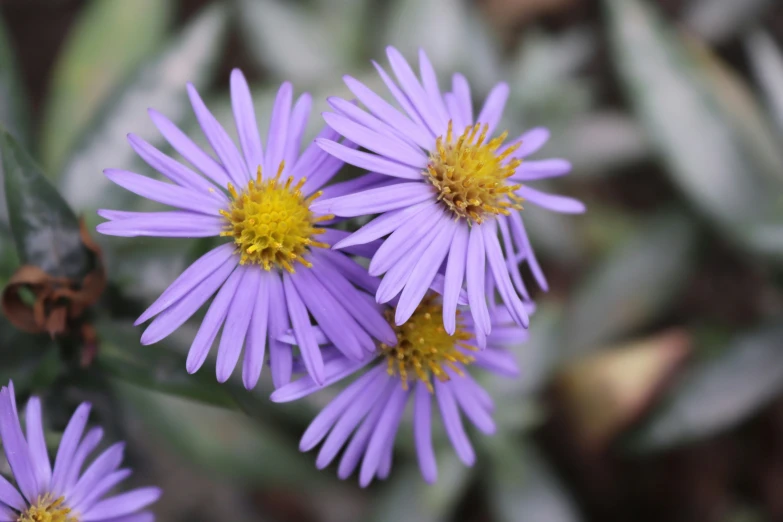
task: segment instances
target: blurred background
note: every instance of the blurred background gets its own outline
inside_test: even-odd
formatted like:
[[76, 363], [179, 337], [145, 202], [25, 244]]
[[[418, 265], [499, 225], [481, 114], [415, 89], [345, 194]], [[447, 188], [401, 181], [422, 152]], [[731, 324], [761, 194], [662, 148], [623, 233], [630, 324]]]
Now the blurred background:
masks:
[[[409, 424], [401, 429], [391, 478], [361, 491], [354, 479], [340, 483], [333, 468], [317, 472], [314, 454], [298, 454], [298, 439], [309, 421], [335, 390], [281, 408], [268, 402], [268, 379], [251, 394], [235, 382], [218, 386], [209, 364], [192, 378], [184, 372], [184, 356], [197, 323], [157, 346], [141, 347], [132, 321], [189, 263], [211, 246], [208, 240], [163, 241], [98, 237], [110, 281], [102, 299], [86, 316], [98, 333], [97, 344], [75, 334], [57, 338], [22, 333], [0, 318], [0, 379], [13, 378], [21, 395], [42, 394], [54, 440], [78, 401], [89, 399], [96, 405], [92, 421], [104, 423], [116, 438], [129, 439], [135, 483], [158, 483], [166, 492], [156, 509], [159, 521], [487, 521], [504, 522], [651, 521], [752, 522], [783, 521], [783, 39], [783, 2], [770, 0], [238, 0], [0, 0], [0, 123], [20, 142], [77, 215], [94, 231], [96, 208], [141, 209], [144, 201], [106, 182], [100, 171], [109, 166], [144, 172], [124, 138], [131, 131], [162, 147], [145, 109], [154, 107], [200, 138], [183, 87], [192, 80], [224, 125], [233, 131], [227, 86], [230, 69], [241, 66], [253, 85], [259, 121], [267, 122], [272, 98], [282, 79], [313, 94], [318, 115], [328, 94], [348, 95], [340, 79], [347, 72], [374, 87], [380, 84], [368, 60], [384, 61], [384, 46], [396, 45], [410, 58], [423, 46], [445, 83], [454, 70], [467, 74], [478, 102], [497, 80], [508, 81], [512, 91], [504, 123], [512, 135], [539, 124], [552, 128], [553, 138], [540, 157], [566, 157], [574, 163], [573, 174], [550, 188], [586, 201], [588, 214], [569, 218], [530, 208], [522, 211], [552, 288], [538, 295], [530, 342], [517, 348], [523, 378], [515, 382], [482, 380], [496, 398], [498, 433], [493, 438], [470, 433], [480, 458], [473, 469], [464, 468], [439, 434], [440, 482], [428, 487], [418, 475]], [[16, 252], [3, 197], [0, 215], [0, 283], [4, 284], [26, 256]], [[94, 360], [82, 355], [97, 346]]]

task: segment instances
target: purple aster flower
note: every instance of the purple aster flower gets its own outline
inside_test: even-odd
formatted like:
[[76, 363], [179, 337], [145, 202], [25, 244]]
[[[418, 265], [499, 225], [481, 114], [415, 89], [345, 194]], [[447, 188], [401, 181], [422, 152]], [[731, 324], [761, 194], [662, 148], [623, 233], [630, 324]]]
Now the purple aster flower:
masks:
[[47, 450], [43, 426], [40, 400], [33, 396], [27, 404], [25, 417], [26, 435], [22, 430], [17, 411], [13, 382], [0, 391], [0, 433], [5, 454], [16, 482], [17, 488], [0, 475], [0, 520], [18, 522], [154, 522], [154, 516], [148, 512], [140, 512], [160, 498], [161, 491], [154, 487], [142, 488], [104, 498], [107, 494], [131, 474], [130, 469], [119, 469], [123, 457], [124, 443], [113, 444], [85, 467], [87, 459], [100, 443], [103, 433], [101, 428], [93, 428], [84, 433], [91, 405], [82, 402], [72, 417], [62, 437], [52, 469]]
[[449, 334], [456, 330], [455, 313], [459, 293], [465, 282], [479, 345], [483, 347], [491, 326], [487, 300], [497, 290], [517, 324], [528, 325], [523, 300], [529, 297], [520, 275], [518, 258], [526, 259], [539, 285], [546, 290], [546, 282], [533, 254], [519, 211], [524, 200], [554, 211], [569, 213], [584, 212], [583, 204], [571, 198], [543, 193], [526, 185], [529, 181], [563, 175], [570, 171], [570, 163], [562, 159], [530, 160], [524, 159], [541, 148], [550, 135], [546, 129], [535, 128], [506, 144], [507, 132], [492, 138], [510, 90], [505, 83], [498, 84], [489, 94], [478, 116], [474, 117], [469, 86], [463, 75], [454, 74], [451, 92], [441, 93], [432, 65], [423, 51], [419, 54], [421, 81], [398, 51], [390, 46], [387, 52], [397, 83], [376, 63], [377, 70], [402, 111], [396, 109], [362, 83], [346, 75], [346, 85], [367, 110], [340, 98], [329, 99], [334, 112], [323, 114], [328, 126], [370, 152], [361, 152], [329, 138], [317, 139], [322, 148], [337, 158], [372, 172], [369, 176], [385, 175], [389, 185], [367, 189], [314, 203], [313, 210], [345, 217], [377, 214], [381, 215], [347, 238], [337, 243], [334, 248], [345, 248], [387, 237], [369, 264], [370, 275], [385, 275], [375, 296], [379, 303], [387, 302], [400, 295], [394, 322], [399, 325], [410, 319], [437, 273], [444, 275], [444, 324]]
[[[109, 221], [98, 226], [100, 233], [119, 236], [197, 237], [220, 236], [230, 239], [192, 263], [137, 320], [137, 325], [155, 317], [140, 338], [143, 344], [152, 344], [171, 334], [216, 293], [191, 346], [187, 360], [187, 370], [192, 373], [201, 368], [222, 325], [215, 370], [220, 383], [229, 379], [244, 348], [243, 383], [250, 390], [259, 380], [268, 341], [273, 382], [278, 387], [290, 381], [292, 362], [291, 347], [277, 339], [292, 327], [307, 369], [316, 382], [324, 382], [325, 370], [310, 314], [333, 345], [349, 358], [358, 360], [375, 349], [374, 339], [393, 343], [395, 334], [378, 310], [365, 304], [363, 290], [374, 292], [378, 284], [351, 258], [328, 248], [348, 233], [324, 227], [333, 216], [314, 213], [312, 204], [322, 193], [321, 189], [344, 164], [312, 143], [300, 154], [302, 138], [311, 107], [311, 96], [304, 94], [294, 103], [291, 83], [281, 85], [274, 104], [265, 151], [259, 134], [249, 88], [240, 70], [233, 70], [231, 77], [231, 97], [241, 153], [190, 84], [187, 89], [196, 117], [217, 159], [205, 152], [163, 115], [151, 110], [151, 118], [170, 145], [199, 172], [166, 155], [131, 133], [129, 142], [142, 159], [168, 179], [171, 183], [116, 169], [105, 170], [106, 177], [133, 193], [178, 209], [164, 212], [131, 212], [103, 210], [98, 213]], [[338, 184], [322, 191], [336, 197], [356, 188], [356, 183]], [[336, 140], [340, 135], [327, 127], [320, 134], [321, 139]], [[385, 177], [362, 180], [366, 187], [385, 182]], [[373, 244], [346, 251], [361, 254], [372, 250]]]
[[[361, 462], [359, 480], [361, 487], [367, 486], [375, 476], [383, 480], [390, 474], [394, 441], [408, 402], [413, 402], [413, 432], [421, 472], [426, 481], [433, 482], [437, 479], [437, 467], [432, 444], [432, 423], [433, 395], [447, 434], [461, 461], [469, 467], [475, 462], [475, 454], [461, 421], [461, 413], [484, 434], [495, 432], [492, 397], [470, 375], [469, 369], [476, 366], [502, 376], [517, 377], [519, 370], [512, 354], [506, 347], [526, 340], [528, 331], [516, 325], [511, 313], [503, 306], [490, 307], [490, 320], [495, 329], [487, 337], [487, 349], [479, 350], [475, 341], [475, 324], [470, 315], [456, 310], [454, 335], [446, 333], [443, 323], [441, 302], [430, 293], [419, 305], [404, 325], [395, 327], [397, 342], [395, 346], [380, 344], [376, 355], [363, 362], [350, 361], [332, 349], [326, 365], [326, 383], [331, 384], [367, 365], [368, 370], [332, 400], [312, 422], [301, 439], [300, 449], [307, 452], [323, 441], [316, 463], [318, 469], [328, 466], [345, 445], [338, 469], [339, 478], [346, 479]], [[270, 398], [277, 402], [286, 402], [298, 399], [321, 389], [308, 375], [275, 391]], [[394, 319], [394, 312], [390, 307], [386, 314], [391, 323]]]

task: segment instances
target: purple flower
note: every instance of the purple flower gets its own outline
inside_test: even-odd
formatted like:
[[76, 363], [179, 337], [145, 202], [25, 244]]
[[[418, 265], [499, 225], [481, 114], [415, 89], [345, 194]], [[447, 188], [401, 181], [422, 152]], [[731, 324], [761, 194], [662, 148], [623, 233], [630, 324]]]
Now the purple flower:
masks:
[[[370, 368], [329, 403], [312, 422], [301, 439], [300, 450], [307, 451], [324, 441], [316, 461], [318, 469], [330, 464], [344, 445], [345, 447], [338, 469], [339, 478], [346, 479], [361, 462], [359, 480], [361, 487], [367, 486], [375, 476], [384, 480], [390, 473], [395, 438], [408, 402], [413, 402], [413, 431], [420, 469], [425, 480], [431, 483], [437, 479], [437, 470], [432, 441], [432, 423], [433, 395], [448, 437], [464, 465], [471, 466], [475, 460], [475, 454], [462, 424], [461, 412], [484, 434], [495, 432], [492, 397], [470, 375], [469, 369], [476, 366], [502, 376], [517, 377], [519, 371], [513, 356], [505, 347], [527, 340], [527, 331], [515, 324], [511, 314], [504, 306], [490, 307], [490, 321], [496, 327], [487, 338], [487, 349], [479, 350], [475, 342], [475, 324], [470, 316], [457, 311], [455, 333], [449, 336], [443, 325], [441, 302], [429, 294], [422, 302], [404, 325], [396, 327], [397, 346], [380, 345], [376, 356], [362, 362], [350, 361], [333, 350], [326, 364], [326, 384], [334, 383], [366, 365]], [[271, 398], [276, 402], [293, 401], [319, 390], [320, 386], [306, 376], [275, 391]], [[393, 310], [387, 309], [388, 319], [393, 322]]]
[[533, 253], [519, 212], [525, 200], [551, 210], [568, 213], [584, 212], [583, 204], [571, 198], [543, 193], [525, 185], [529, 181], [563, 175], [570, 171], [570, 163], [562, 159], [526, 160], [548, 140], [549, 132], [542, 128], [532, 129], [506, 145], [507, 132], [492, 138], [510, 90], [505, 83], [498, 84], [489, 94], [480, 113], [474, 118], [469, 86], [463, 75], [454, 74], [451, 92], [441, 93], [432, 65], [423, 51], [419, 53], [421, 81], [398, 51], [390, 46], [386, 51], [398, 84], [393, 81], [379, 64], [374, 65], [402, 111], [397, 110], [361, 82], [346, 75], [346, 85], [367, 110], [340, 98], [329, 99], [334, 112], [323, 114], [327, 124], [345, 138], [369, 151], [364, 153], [328, 138], [317, 139], [320, 146], [335, 157], [372, 172], [369, 177], [385, 176], [387, 184], [316, 202], [313, 210], [347, 217], [376, 214], [381, 215], [346, 239], [337, 243], [334, 248], [345, 248], [387, 237], [368, 266], [371, 276], [385, 274], [376, 294], [378, 302], [389, 302], [399, 294], [395, 323], [401, 325], [411, 317], [437, 273], [444, 274], [444, 326], [453, 334], [458, 295], [465, 281], [479, 345], [483, 347], [491, 327], [486, 298], [497, 290], [517, 324], [529, 324], [522, 298], [529, 299], [519, 271], [519, 259], [526, 259], [539, 285], [546, 290], [546, 282]]
[[26, 435], [22, 430], [18, 416], [13, 382], [0, 390], [0, 432], [4, 451], [16, 482], [17, 488], [0, 475], [0, 520], [19, 522], [153, 522], [155, 517], [150, 513], [141, 511], [159, 499], [161, 491], [154, 487], [142, 488], [105, 498], [103, 497], [131, 474], [130, 469], [119, 469], [123, 457], [124, 443], [113, 444], [85, 467], [87, 459], [100, 443], [103, 433], [101, 428], [92, 428], [84, 434], [90, 407], [89, 403], [82, 403], [72, 417], [62, 437], [53, 467], [48, 456], [43, 426], [40, 400], [33, 396], [27, 404], [25, 417]]
[[[375, 292], [378, 283], [346, 255], [328, 249], [348, 233], [323, 226], [334, 216], [315, 213], [311, 205], [323, 192], [335, 197], [355, 188], [356, 183], [338, 184], [319, 191], [344, 164], [312, 143], [300, 155], [301, 141], [311, 107], [311, 96], [304, 94], [294, 103], [291, 83], [281, 85], [272, 111], [265, 151], [262, 146], [249, 88], [240, 70], [233, 70], [231, 77], [232, 104], [241, 153], [202, 101], [192, 84], [187, 89], [196, 117], [218, 160], [200, 148], [161, 113], [150, 110], [151, 118], [172, 148], [193, 165], [200, 173], [166, 155], [131, 133], [129, 142], [142, 159], [172, 182], [168, 183], [130, 172], [108, 168], [105, 173], [113, 182], [141, 196], [178, 209], [165, 212], [131, 212], [103, 210], [98, 213], [109, 221], [96, 227], [100, 233], [119, 236], [194, 237], [223, 236], [231, 240], [207, 253], [187, 268], [137, 320], [137, 325], [155, 317], [140, 339], [143, 344], [156, 343], [176, 330], [216, 293], [190, 349], [186, 369], [192, 373], [201, 368], [222, 325], [215, 372], [220, 383], [230, 378], [244, 347], [243, 382], [248, 389], [253, 388], [260, 377], [268, 341], [273, 382], [278, 387], [290, 381], [292, 362], [291, 347], [277, 338], [292, 328], [308, 372], [316, 382], [324, 382], [325, 368], [310, 318], [311, 314], [329, 340], [348, 358], [359, 360], [375, 349], [374, 339], [393, 343], [394, 332], [375, 307], [367, 306], [364, 291]], [[340, 136], [327, 126], [319, 136], [334, 141]], [[360, 254], [372, 251], [372, 244], [345, 251]]]

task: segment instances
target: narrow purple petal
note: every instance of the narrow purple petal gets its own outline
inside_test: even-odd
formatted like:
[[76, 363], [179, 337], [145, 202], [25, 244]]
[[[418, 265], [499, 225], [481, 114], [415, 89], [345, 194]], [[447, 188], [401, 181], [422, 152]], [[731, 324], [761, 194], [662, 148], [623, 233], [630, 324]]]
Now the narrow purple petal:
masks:
[[251, 93], [243, 73], [238, 69], [233, 69], [230, 78], [230, 89], [233, 114], [240, 144], [243, 152], [245, 161], [251, 178], [255, 175], [257, 168], [263, 165], [263, 149], [256, 119], [254, 106]]
[[297, 100], [291, 112], [291, 118], [289, 124], [284, 160], [290, 169], [294, 166], [301, 149], [302, 140], [310, 114], [312, 107], [312, 98], [310, 94], [304, 92]]
[[64, 490], [69, 472], [74, 460], [77, 448], [80, 442], [90, 413], [91, 405], [85, 402], [80, 405], [71, 418], [62, 436], [56, 457], [50, 488], [51, 491], [58, 492]]
[[556, 212], [567, 213], [581, 213], [585, 212], [585, 205], [581, 202], [573, 198], [545, 193], [526, 186], [524, 186], [516, 191], [516, 194], [537, 205]]
[[540, 127], [529, 130], [523, 134], [516, 140], [513, 143], [521, 142], [521, 146], [511, 155], [514, 158], [524, 158], [536, 152], [549, 140], [550, 134], [549, 130], [543, 127]]
[[218, 216], [221, 204], [209, 196], [197, 192], [192, 189], [155, 180], [139, 174], [119, 169], [106, 169], [104, 173], [108, 179], [131, 192], [150, 200], [181, 209], [209, 215]]
[[391, 128], [398, 130], [401, 136], [410, 140], [425, 150], [431, 150], [435, 144], [433, 136], [423, 131], [421, 127], [413, 122], [365, 85], [354, 78], [349, 76], [344, 76], [344, 80], [350, 91], [380, 120], [386, 123]]
[[16, 408], [14, 390], [9, 386], [0, 390], [0, 434], [3, 444], [3, 448], [15, 479], [25, 498], [29, 501], [34, 501], [40, 492], [38, 488], [35, 471], [30, 456], [30, 451], [23, 435]]
[[283, 276], [283, 282], [288, 312], [298, 345], [309, 374], [316, 383], [323, 385], [325, 378], [325, 372], [324, 363], [316, 340], [314, 335], [306, 307], [292, 280], [292, 275], [286, 272]]
[[486, 222], [480, 226], [484, 233], [484, 244], [488, 262], [499, 292], [503, 300], [516, 323], [526, 327], [529, 323], [529, 318], [522, 302], [516, 292], [513, 286], [505, 264], [498, 240], [497, 233], [494, 222]]
[[469, 84], [464, 76], [458, 73], [453, 75], [452, 80], [452, 90], [456, 99], [465, 126], [471, 125], [473, 122], [473, 118], [472, 99]]
[[491, 326], [489, 314], [487, 308], [485, 290], [485, 249], [481, 226], [475, 226], [471, 228], [468, 244], [466, 270], [466, 279], [469, 303], [477, 329], [477, 339], [482, 349], [482, 337], [489, 333]]
[[[308, 144], [308, 145], [292, 166], [291, 174], [297, 182], [301, 177], [305, 177], [309, 180], [314, 176], [318, 176], [319, 167], [326, 158], [330, 156], [323, 151], [316, 143], [316, 139]], [[330, 127], [324, 125], [322, 129], [315, 138], [319, 138], [332, 141], [336, 141], [340, 139], [340, 135]]]
[[386, 441], [384, 448], [381, 450], [382, 455], [376, 476], [380, 480], [386, 480], [390, 474], [393, 460], [394, 440], [395, 439], [391, 438]]
[[451, 244], [445, 275], [443, 298], [443, 311], [444, 327], [449, 334], [453, 335], [456, 329], [456, 311], [458, 300], [462, 290], [467, 256], [467, 249], [469, 233], [468, 227], [464, 226], [458, 226]]
[[[325, 363], [325, 379], [323, 385], [316, 384], [310, 376], [306, 375], [295, 381], [278, 388], [269, 398], [274, 402], [288, 402], [296, 400], [309, 395], [352, 374], [369, 363], [373, 358], [368, 358], [362, 361], [354, 361], [345, 357], [341, 357], [329, 361]], [[377, 368], [385, 370], [385, 368], [378, 366]]]
[[89, 490], [83, 498], [76, 503], [72, 502], [69, 496], [65, 495], [69, 500], [69, 504], [72, 510], [78, 512], [83, 512], [89, 509], [104, 495], [131, 475], [131, 469], [120, 469], [100, 478], [98, 482]]
[[428, 206], [397, 228], [383, 243], [372, 258], [368, 271], [371, 275], [378, 276], [388, 271], [401, 259], [417, 246], [423, 238], [429, 236], [431, 230], [445, 226], [446, 214], [440, 205], [431, 201], [426, 201]]
[[173, 123], [160, 113], [151, 109], [148, 111], [153, 122], [164, 137], [174, 149], [193, 165], [220, 186], [225, 188], [231, 180], [223, 167], [199, 147]]
[[319, 138], [315, 141], [323, 150], [345, 162], [366, 170], [395, 177], [414, 180], [418, 180], [422, 178], [421, 170], [392, 160], [383, 158], [375, 154], [359, 151], [334, 141]]
[[359, 177], [340, 182], [334, 183], [321, 190], [323, 199], [330, 199], [355, 193], [366, 189], [384, 187], [404, 182], [403, 180], [375, 173], [369, 173]]
[[427, 184], [419, 182], [410, 182], [363, 191], [349, 196], [344, 196], [324, 201], [317, 201], [311, 205], [311, 210], [317, 214], [333, 214], [344, 217], [352, 217], [369, 214], [377, 214], [411, 205], [434, 198], [432, 187]]
[[530, 298], [519, 269], [519, 263], [517, 259], [517, 255], [513, 247], [512, 239], [507, 222], [509, 218], [505, 216], [500, 216], [497, 220], [503, 241], [504, 245], [506, 266], [510, 274], [514, 286], [519, 293], [526, 299]]
[[371, 482], [377, 471], [382, 455], [382, 450], [389, 438], [395, 437], [407, 400], [409, 392], [398, 385], [393, 388], [386, 407], [374, 430], [364, 455], [360, 471], [360, 487], [366, 487]]
[[447, 121], [443, 120], [437, 113], [432, 111], [430, 105], [431, 103], [426, 94], [418, 79], [408, 63], [400, 53], [394, 48], [390, 46], [386, 49], [388, 58], [393, 71], [400, 84], [401, 88], [415, 108], [416, 112], [420, 115], [435, 136], [444, 134], [447, 125]]
[[80, 517], [81, 522], [98, 522], [111, 517], [119, 517], [133, 513], [142, 509], [157, 501], [161, 495], [161, 489], [153, 487], [149, 487], [135, 490], [115, 496], [97, 503]]
[[[541, 268], [536, 258], [525, 229], [523, 221], [519, 212], [513, 212], [510, 217], [510, 227], [518, 247], [524, 254], [533, 275], [542, 290], [548, 291], [548, 284]], [[524, 296], [527, 292], [521, 292]]]
[[454, 397], [467, 418], [483, 433], [489, 435], [495, 434], [496, 426], [492, 417], [477, 398], [470, 393], [470, 388], [464, 387], [461, 378], [457, 375], [453, 373], [450, 388]]
[[44, 491], [49, 484], [52, 476], [52, 471], [45, 440], [42, 419], [41, 405], [39, 397], [33, 397], [29, 399], [26, 409], [26, 437], [30, 453], [30, 457], [37, 483], [38, 491]]
[[470, 125], [464, 120], [461, 108], [457, 97], [452, 93], [444, 93], [444, 100], [450, 115], [450, 120], [452, 121], [453, 127], [458, 133]]
[[135, 216], [126, 215], [124, 219], [102, 223], [97, 226], [96, 230], [102, 234], [123, 237], [136, 237], [140, 236], [153, 237], [187, 237], [191, 238], [219, 236], [225, 228], [226, 221], [223, 217], [211, 216], [184, 211], [168, 211], [164, 212], [135, 213]]
[[419, 58], [420, 72], [422, 80], [422, 84], [428, 100], [435, 113], [440, 120], [448, 123], [449, 115], [444, 103], [442, 94], [438, 85], [437, 77], [434, 69], [429, 59], [423, 49], [419, 49]]
[[416, 386], [414, 404], [414, 415], [413, 422], [414, 436], [418, 461], [422, 476], [430, 484], [435, 483], [437, 479], [437, 465], [433, 448], [431, 428], [431, 395], [424, 383], [418, 382]]
[[268, 337], [270, 363], [273, 382], [276, 389], [290, 382], [293, 360], [293, 355], [290, 346], [277, 340], [279, 336], [291, 328], [286, 304], [286, 296], [280, 276], [275, 272], [269, 272], [267, 278], [268, 282], [270, 310], [269, 316]]
[[[382, 414], [387, 410], [387, 406], [389, 395], [393, 390], [390, 389], [385, 395], [378, 400], [360, 426], [345, 449], [338, 468], [338, 478], [345, 479], [352, 474], [359, 462], [367, 447], [369, 440], [373, 433], [379, 421]], [[392, 377], [385, 375], [386, 381], [394, 381]]]
[[395, 314], [395, 321], [398, 326], [404, 324], [412, 315], [429, 289], [432, 280], [439, 269], [450, 249], [452, 240], [456, 231], [463, 224], [450, 220], [446, 220], [438, 234], [425, 251], [412, 271], [398, 302]]
[[377, 291], [380, 281], [376, 278], [369, 275], [365, 267], [361, 266], [355, 261], [342, 253], [328, 250], [322, 251], [315, 251], [311, 254], [313, 258], [329, 264], [344, 276], [350, 282], [359, 288], [364, 290], [373, 294]]
[[[122, 462], [124, 455], [125, 444], [120, 442], [111, 446], [95, 459], [80, 478], [68, 497], [68, 502], [72, 505], [78, 505], [92, 492], [97, 484], [108, 475], [117, 470]], [[52, 488], [54, 492], [65, 495], [64, 491]]]
[[270, 119], [269, 129], [267, 137], [267, 149], [264, 168], [265, 170], [264, 177], [270, 177], [275, 176], [280, 164], [284, 159], [290, 117], [293, 98], [293, 85], [289, 82], [284, 82], [280, 87], [275, 99]]
[[431, 206], [436, 206], [436, 203], [429, 201], [424, 201], [417, 204], [409, 206], [396, 210], [387, 212], [371, 221], [349, 236], [335, 244], [333, 248], [338, 249], [354, 245], [363, 244], [380, 238], [392, 232], [405, 223], [417, 217], [422, 211]]
[[497, 374], [512, 378], [517, 378], [520, 374], [519, 367], [512, 353], [506, 350], [494, 349], [489, 349], [471, 354], [476, 358], [475, 365]]
[[246, 267], [241, 266], [236, 270], [242, 273], [237, 290], [229, 306], [218, 350], [216, 365], [216, 379], [222, 383], [227, 381], [237, 364], [248, 330], [258, 290], [258, 277], [259, 267], [255, 266]]
[[457, 405], [450, 388], [450, 384], [435, 380], [434, 384], [435, 388], [435, 394], [438, 402], [446, 432], [460, 460], [467, 466], [472, 466], [475, 461], [475, 454], [471, 444], [464, 430]]
[[203, 132], [211, 146], [224, 166], [229, 176], [236, 186], [244, 186], [250, 178], [248, 167], [228, 134], [208, 109], [192, 84], [188, 82], [187, 89], [192, 107]]
[[569, 161], [562, 159], [548, 159], [544, 160], [526, 160], [520, 165], [510, 179], [514, 181], [530, 181], [560, 176], [569, 173], [573, 167]]
[[22, 511], [26, 506], [25, 500], [16, 488], [7, 481], [4, 477], [0, 476], [0, 502], [18, 511]]
[[353, 142], [375, 153], [420, 170], [424, 169], [428, 162], [428, 156], [420, 149], [415, 149], [410, 145], [399, 139], [393, 133], [380, 133], [362, 124], [356, 122], [347, 117], [340, 114], [327, 112], [322, 115], [328, 125]]
[[103, 436], [103, 429], [97, 427], [89, 430], [76, 450], [72, 463], [64, 481], [63, 491], [63, 495], [70, 499], [73, 487], [77, 484], [83, 465], [92, 452], [96, 449]]
[[421, 128], [422, 132], [432, 137], [434, 143], [435, 134], [431, 131], [419, 114], [406, 94], [404, 94], [383, 68], [376, 62], [372, 60], [372, 63], [384, 83], [396, 101], [409, 117]]
[[260, 377], [264, 363], [269, 315], [270, 290], [269, 275], [261, 270], [251, 270], [248, 276], [250, 286], [254, 284], [256, 289], [254, 298], [255, 302], [251, 304], [253, 310], [247, 334], [242, 376], [243, 382], [247, 390], [254, 389]]
[[505, 105], [509, 95], [509, 86], [505, 83], [499, 83], [492, 89], [487, 97], [484, 105], [477, 119], [477, 123], [488, 125], [487, 139], [491, 136], [502, 116]]
[[186, 368], [189, 373], [194, 373], [202, 366], [217, 335], [218, 331], [225, 320], [228, 309], [236, 293], [237, 288], [244, 272], [243, 270], [238, 269], [233, 271], [216, 295], [207, 312], [191, 345], [186, 362]]
[[202, 256], [188, 267], [135, 322], [137, 326], [166, 309], [175, 303], [222, 266], [226, 264], [233, 256], [234, 248], [233, 244], [225, 244], [211, 250]]
[[[310, 146], [316, 148], [320, 157], [315, 159], [319, 162], [313, 165], [313, 169], [302, 188], [303, 194], [309, 196], [318, 191], [336, 175], [345, 164], [342, 160], [326, 152], [316, 141]], [[343, 140], [342, 145], [350, 149], [358, 148], [358, 145], [347, 140]]]

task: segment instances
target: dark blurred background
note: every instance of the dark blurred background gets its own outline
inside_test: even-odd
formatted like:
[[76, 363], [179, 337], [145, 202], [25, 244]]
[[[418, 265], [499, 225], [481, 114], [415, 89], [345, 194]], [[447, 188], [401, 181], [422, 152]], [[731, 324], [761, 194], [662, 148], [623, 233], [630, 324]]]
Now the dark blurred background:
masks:
[[[196, 383], [160, 353], [183, 354], [190, 338], [140, 351], [130, 312], [116, 304], [102, 324], [98, 362], [86, 373], [107, 385], [96, 392], [107, 401], [103, 412], [132, 443], [141, 481], [157, 482], [167, 490], [158, 510], [160, 521], [269, 520], [292, 521], [637, 521], [750, 522], [783, 521], [783, 38], [783, 1], [773, 0], [127, 0], [0, 0], [0, 121], [27, 147], [68, 202], [94, 227], [96, 208], [129, 208], [140, 204], [103, 180], [105, 167], [140, 168], [123, 138], [130, 131], [159, 142], [144, 110], [152, 106], [197, 133], [183, 87], [193, 80], [226, 128], [233, 128], [227, 90], [229, 70], [240, 66], [251, 80], [260, 120], [265, 123], [273, 94], [282, 79], [312, 93], [319, 113], [328, 94], [346, 95], [339, 78], [346, 72], [378, 87], [369, 59], [384, 61], [384, 45], [398, 45], [411, 60], [420, 45], [428, 52], [445, 86], [453, 70], [467, 74], [478, 103], [495, 81], [508, 81], [512, 91], [504, 124], [513, 134], [538, 124], [552, 128], [553, 139], [540, 156], [566, 157], [574, 163], [574, 173], [551, 187], [587, 202], [586, 215], [566, 218], [530, 208], [523, 211], [551, 288], [535, 296], [540, 306], [531, 326], [532, 341], [517, 348], [523, 375], [517, 383], [482, 381], [497, 398], [498, 435], [490, 438], [470, 433], [480, 456], [475, 469], [463, 469], [445, 441], [439, 447], [440, 483], [428, 487], [417, 474], [409, 427], [402, 429], [391, 478], [366, 490], [336, 480], [334, 469], [315, 471], [313, 454], [297, 455], [298, 438], [307, 422], [333, 391], [284, 409], [265, 402], [269, 387], [248, 395], [229, 387], [226, 405], [211, 395], [213, 376], [206, 369]], [[208, 244], [97, 238], [105, 250], [112, 291], [140, 307], [150, 302]], [[4, 210], [0, 214], [0, 282], [4, 283], [16, 267]], [[30, 377], [29, 390], [55, 396], [47, 381]], [[21, 363], [0, 372], [17, 380], [30, 369]], [[311, 136], [321, 123], [313, 117]]]

